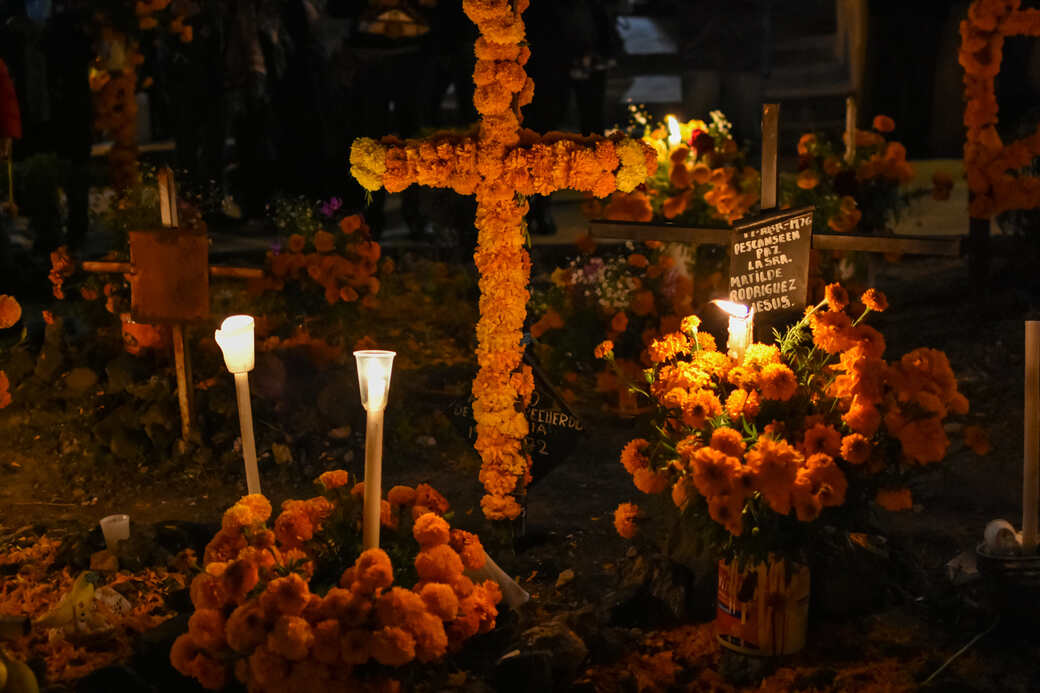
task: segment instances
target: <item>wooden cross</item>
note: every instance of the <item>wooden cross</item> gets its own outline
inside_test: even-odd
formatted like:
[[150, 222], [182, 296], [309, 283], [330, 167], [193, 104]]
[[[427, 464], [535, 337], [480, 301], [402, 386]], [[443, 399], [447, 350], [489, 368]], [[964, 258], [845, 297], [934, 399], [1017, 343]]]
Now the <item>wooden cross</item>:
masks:
[[[883, 236], [843, 233], [812, 233], [812, 207], [777, 212], [779, 104], [762, 104], [761, 214], [738, 222], [730, 229], [692, 227], [671, 223], [618, 222], [597, 220], [590, 222], [590, 236], [600, 239], [676, 242], [692, 244], [729, 245], [731, 257], [731, 300], [751, 304], [755, 300], [733, 295], [741, 286], [734, 286], [734, 281], [760, 270], [767, 270], [748, 284], [764, 290], [763, 284], [775, 283], [776, 279], [769, 275], [769, 257], [751, 260], [751, 264], [737, 264], [743, 251], [783, 253], [793, 266], [781, 280], [793, 280], [796, 286], [782, 293], [788, 296], [788, 303], [780, 302], [763, 310], [756, 308], [758, 313], [785, 312], [804, 307], [808, 278], [808, 249], [884, 253], [956, 256], [961, 255], [961, 236]], [[847, 111], [846, 159], [855, 155], [855, 104], [849, 101]], [[810, 219], [807, 234], [801, 233], [807, 214]]]
[[179, 228], [175, 185], [172, 172], [167, 166], [158, 171], [161, 229], [133, 230], [129, 232], [130, 262], [84, 261], [80, 267], [85, 271], [95, 273], [115, 273], [128, 275], [131, 287], [131, 313], [133, 321], [171, 325], [182, 435], [186, 441], [191, 434], [194, 406], [190, 353], [185, 340], [185, 325], [209, 318], [209, 277], [231, 277], [241, 279], [259, 279], [264, 277], [263, 269], [209, 266], [208, 262], [209, 240], [205, 233]]
[[[628, 172], [639, 170], [638, 181], [645, 179], [649, 161], [644, 157], [644, 143], [555, 133], [547, 138], [520, 128], [521, 108], [533, 98], [533, 85], [522, 68], [530, 53], [523, 42], [524, 28], [521, 14], [528, 0], [464, 1], [462, 7], [478, 27], [474, 103], [482, 118], [477, 135], [441, 134], [418, 140], [355, 140], [351, 152], [352, 173], [369, 191], [382, 187], [395, 193], [415, 183], [432, 187], [450, 187], [460, 194], [475, 194], [478, 244], [474, 260], [480, 274], [481, 316], [477, 326], [479, 370], [473, 384], [477, 439], [475, 445], [484, 462], [484, 482], [489, 494], [482, 502], [487, 515], [489, 506], [508, 508], [507, 517], [520, 509], [508, 496], [524, 492], [527, 469], [521, 443], [529, 428], [517, 404], [523, 379], [514, 377], [521, 368], [530, 264], [523, 227], [527, 205], [523, 197], [569, 188], [590, 191], [602, 197], [618, 189], [617, 180], [636, 181]], [[514, 479], [518, 483], [509, 490], [502, 481]]]

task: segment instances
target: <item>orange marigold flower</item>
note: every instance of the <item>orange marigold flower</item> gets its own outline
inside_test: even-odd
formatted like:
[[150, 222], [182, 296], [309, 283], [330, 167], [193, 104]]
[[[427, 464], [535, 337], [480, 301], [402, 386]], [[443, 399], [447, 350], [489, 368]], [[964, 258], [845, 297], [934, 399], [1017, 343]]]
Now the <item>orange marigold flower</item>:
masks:
[[450, 545], [459, 555], [466, 569], [471, 570], [478, 570], [486, 564], [486, 554], [478, 536], [465, 530], [454, 529], [451, 532]]
[[742, 515], [745, 499], [739, 496], [728, 494], [723, 494], [708, 499], [708, 505], [709, 515], [718, 523], [724, 526], [734, 536], [742, 536], [743, 528], [743, 519]]
[[746, 450], [746, 445], [740, 432], [735, 429], [728, 427], [718, 427], [712, 433], [709, 446], [729, 456], [736, 458], [740, 458]]
[[284, 615], [279, 617], [267, 639], [267, 647], [276, 654], [281, 656], [290, 661], [300, 661], [306, 658], [314, 641], [314, 636], [310, 624], [305, 620], [297, 616], [288, 616]]
[[731, 477], [735, 475], [741, 466], [739, 460], [714, 447], [702, 447], [694, 454], [690, 463], [693, 483], [702, 496], [708, 498], [728, 493], [731, 488]]
[[884, 293], [874, 288], [870, 288], [863, 293], [860, 298], [861, 303], [867, 308], [873, 311], [882, 312], [886, 310], [889, 306], [888, 300]]
[[318, 483], [322, 485], [326, 490], [330, 490], [342, 487], [349, 483], [349, 474], [344, 470], [332, 470], [322, 473], [318, 478]]
[[749, 391], [741, 389], [737, 389], [732, 392], [727, 399], [725, 407], [726, 411], [730, 418], [736, 420], [742, 417], [749, 419], [753, 419], [758, 413], [760, 409], [760, 398], [756, 391]]
[[271, 651], [267, 646], [262, 644], [255, 649], [249, 659], [249, 667], [254, 681], [261, 686], [270, 690], [284, 690], [289, 673], [289, 662], [279, 655]]
[[464, 567], [459, 556], [450, 546], [442, 544], [420, 551], [415, 560], [415, 567], [420, 579], [425, 580], [450, 583], [455, 576], [463, 572]]
[[624, 311], [619, 311], [612, 317], [610, 329], [614, 332], [619, 333], [623, 332], [627, 329], [628, 323], [628, 318]]
[[631, 503], [622, 503], [616, 509], [614, 515], [614, 525], [619, 535], [624, 538], [631, 539], [638, 533], [638, 521], [641, 516], [640, 507]]
[[371, 634], [370, 645], [372, 658], [385, 666], [402, 666], [415, 658], [415, 638], [403, 629], [398, 627], [385, 627]]
[[653, 341], [648, 348], [648, 352], [651, 362], [655, 364], [659, 364], [672, 359], [679, 355], [688, 354], [691, 346], [688, 338], [683, 333], [671, 333]]
[[309, 601], [310, 594], [307, 584], [299, 574], [291, 573], [284, 577], [275, 579], [270, 582], [260, 597], [260, 604], [265, 613], [272, 614], [278, 613], [288, 615], [298, 616], [304, 609]]
[[393, 582], [393, 568], [389, 557], [383, 550], [375, 548], [365, 550], [354, 563], [356, 583], [360, 591], [365, 594], [371, 593], [378, 589], [389, 587]]
[[888, 116], [879, 114], [874, 117], [872, 125], [873, 129], [882, 133], [887, 133], [893, 131], [895, 127], [894, 120]]
[[391, 488], [387, 495], [387, 500], [391, 503], [398, 506], [410, 506], [414, 504], [416, 500], [416, 490], [410, 487], [401, 485], [398, 485]]
[[306, 245], [306, 239], [300, 234], [295, 233], [289, 236], [287, 245], [290, 251], [294, 253], [301, 253]]
[[594, 351], [595, 358], [600, 359], [607, 359], [612, 358], [614, 346], [614, 343], [610, 340], [605, 340], [597, 345]]
[[638, 268], [646, 268], [649, 264], [649, 262], [645, 255], [638, 253], [633, 253], [628, 256], [627, 263], [631, 266]]
[[437, 514], [431, 512], [423, 515], [416, 519], [413, 528], [413, 536], [423, 549], [448, 543], [450, 538], [450, 528], [447, 522]]
[[346, 665], [360, 665], [365, 663], [372, 657], [372, 632], [367, 629], [355, 629], [346, 631], [340, 640], [341, 657]]
[[819, 175], [814, 169], [805, 169], [800, 172], [797, 177], [797, 186], [802, 189], [807, 190], [811, 190], [819, 185]]
[[338, 664], [341, 660], [341, 625], [338, 620], [330, 619], [318, 621], [313, 627], [314, 640], [312, 645], [311, 656], [319, 662], [329, 665]]
[[363, 223], [363, 219], [359, 213], [345, 217], [340, 220], [339, 225], [341, 232], [349, 235], [360, 229]]
[[795, 375], [788, 366], [778, 363], [773, 363], [764, 367], [759, 375], [758, 384], [762, 398], [768, 400], [787, 401], [796, 393], [798, 384]]
[[633, 475], [633, 480], [634, 484], [640, 491], [649, 495], [660, 493], [667, 489], [669, 480], [667, 474], [663, 471], [657, 471], [647, 468], [637, 470]]
[[635, 316], [644, 317], [653, 313], [656, 311], [654, 296], [653, 292], [649, 290], [640, 290], [635, 293], [632, 300], [631, 309]]
[[821, 423], [817, 423], [806, 430], [803, 438], [802, 451], [807, 456], [823, 453], [832, 457], [837, 456], [841, 448], [841, 434], [831, 426]]
[[253, 515], [253, 524], [265, 523], [271, 515], [272, 511], [271, 505], [267, 498], [261, 494], [250, 494], [241, 498], [236, 504], [248, 508]]
[[899, 430], [896, 435], [899, 439], [904, 453], [910, 461], [922, 464], [940, 461], [945, 455], [949, 442], [942, 424], [941, 420], [935, 417], [930, 417], [909, 422]]
[[227, 568], [222, 576], [229, 597], [233, 602], [241, 603], [259, 582], [259, 568], [256, 562], [249, 558], [240, 558], [229, 563]]
[[814, 491], [824, 507], [837, 507], [844, 503], [848, 484], [845, 475], [830, 456], [822, 453], [818, 453], [807, 457], [804, 470], [808, 475], [812, 483]]
[[193, 580], [190, 587], [190, 598], [196, 609], [222, 609], [227, 602], [228, 597], [221, 578], [205, 573], [196, 576]]
[[432, 511], [442, 515], [450, 510], [450, 504], [444, 496], [426, 482], [416, 487], [416, 498], [415, 503], [428, 508]]
[[266, 640], [268, 629], [263, 611], [256, 601], [251, 600], [236, 608], [227, 619], [225, 630], [228, 644], [234, 650], [240, 653], [245, 653], [251, 651]]
[[797, 475], [802, 457], [795, 448], [785, 441], [762, 436], [745, 455], [745, 461], [755, 476], [755, 483], [773, 510], [782, 515], [787, 515], [791, 509], [791, 488]]
[[684, 403], [682, 419], [685, 424], [693, 428], [700, 428], [710, 419], [720, 415], [723, 410], [721, 402], [712, 390], [703, 389], [691, 394]]
[[975, 425], [969, 425], [964, 428], [963, 433], [964, 443], [978, 455], [983, 456], [987, 455], [992, 449], [992, 445], [988, 433], [982, 427]]
[[872, 449], [872, 445], [868, 438], [861, 434], [857, 433], [853, 433], [843, 437], [841, 444], [841, 457], [851, 464], [858, 465], [866, 461], [870, 456]]
[[649, 466], [649, 461], [644, 452], [649, 448], [650, 444], [648, 440], [640, 438], [641, 439], [635, 439], [626, 444], [622, 451], [620, 458], [621, 463], [628, 472], [634, 475], [638, 470], [643, 469]]
[[213, 609], [197, 609], [190, 618], [188, 624], [188, 632], [192, 639], [199, 647], [215, 651], [221, 649], [225, 643], [224, 636], [225, 620], [220, 610]]
[[457, 616], [459, 603], [458, 598], [450, 585], [441, 583], [427, 583], [420, 591], [420, 595], [430, 612], [443, 621], [451, 621]]
[[523, 509], [513, 496], [509, 495], [503, 496], [499, 495], [485, 494], [481, 500], [481, 507], [486, 517], [493, 520], [514, 519], [520, 515]]
[[912, 500], [912, 495], [909, 489], [903, 488], [898, 489], [878, 489], [875, 499], [875, 502], [883, 508], [892, 512], [912, 509], [913, 505]]
[[327, 253], [332, 252], [335, 248], [335, 236], [327, 231], [319, 230], [315, 235], [313, 242], [316, 250], [320, 253]]
[[841, 418], [851, 430], [869, 437], [876, 433], [881, 423], [881, 414], [874, 405], [856, 396], [847, 412]]
[[825, 299], [830, 310], [835, 311], [842, 311], [849, 303], [849, 296], [847, 291], [838, 283], [832, 283], [825, 286]]
[[298, 507], [291, 510], [284, 510], [275, 521], [274, 532], [280, 544], [290, 548], [297, 548], [313, 537], [315, 528], [307, 513]]
[[184, 633], [177, 638], [171, 648], [170, 655], [170, 660], [172, 665], [177, 671], [186, 676], [192, 676], [194, 669], [193, 664], [195, 659], [202, 649], [192, 638], [189, 633]]
[[11, 327], [17, 323], [20, 319], [22, 314], [22, 309], [18, 301], [12, 296], [4, 294], [0, 294], [0, 329], [6, 329]]

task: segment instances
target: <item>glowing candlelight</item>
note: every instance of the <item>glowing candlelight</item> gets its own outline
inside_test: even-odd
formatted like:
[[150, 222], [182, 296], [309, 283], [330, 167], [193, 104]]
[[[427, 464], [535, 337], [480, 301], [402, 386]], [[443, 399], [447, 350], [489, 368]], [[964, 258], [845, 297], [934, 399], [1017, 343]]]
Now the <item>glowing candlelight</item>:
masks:
[[672, 115], [666, 115], [666, 121], [668, 132], [668, 140], [669, 149], [678, 146], [682, 141], [679, 121]]
[[713, 302], [724, 312], [729, 316], [727, 350], [730, 356], [738, 361], [742, 360], [747, 346], [753, 342], [753, 325], [754, 311], [745, 305], [725, 300], [714, 300]]
[[222, 351], [227, 368], [235, 377], [236, 390], [242, 443], [248, 493], [253, 494], [261, 493], [253, 428], [248, 373], [255, 365], [254, 334], [255, 320], [249, 315], [234, 315], [225, 319], [215, 334], [215, 338]]
[[354, 351], [357, 364], [361, 402], [367, 413], [365, 459], [363, 522], [363, 542], [366, 549], [379, 547], [381, 499], [381, 471], [384, 410], [387, 404], [392, 367], [395, 352], [378, 350]]

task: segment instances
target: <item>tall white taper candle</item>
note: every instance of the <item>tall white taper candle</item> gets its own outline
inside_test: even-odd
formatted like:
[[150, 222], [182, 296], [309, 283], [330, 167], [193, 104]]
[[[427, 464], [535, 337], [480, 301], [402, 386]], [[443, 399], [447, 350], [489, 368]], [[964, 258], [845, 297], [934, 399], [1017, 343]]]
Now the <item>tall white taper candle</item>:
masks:
[[1040, 501], [1040, 444], [1040, 321], [1025, 321], [1025, 388], [1024, 429], [1025, 433], [1024, 446], [1023, 504], [1022, 546], [1024, 553], [1031, 554], [1036, 551], [1038, 522], [1038, 501]]
[[366, 433], [363, 520], [363, 543], [365, 549], [378, 548], [381, 522], [381, 470], [384, 412], [381, 408], [367, 412]]
[[234, 374], [235, 380], [242, 443], [248, 493], [253, 494], [261, 493], [251, 409], [250, 393], [248, 379], [248, 372], [239, 372]]

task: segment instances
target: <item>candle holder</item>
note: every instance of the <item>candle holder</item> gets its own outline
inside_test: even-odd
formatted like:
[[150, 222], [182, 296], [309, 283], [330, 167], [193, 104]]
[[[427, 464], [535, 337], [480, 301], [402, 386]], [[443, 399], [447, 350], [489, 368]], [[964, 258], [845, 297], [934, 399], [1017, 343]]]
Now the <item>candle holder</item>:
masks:
[[366, 428], [363, 527], [363, 542], [365, 549], [379, 547], [381, 499], [381, 470], [384, 412], [387, 405], [392, 368], [395, 352], [382, 350], [363, 350], [354, 352], [357, 365], [361, 402], [366, 411]]
[[234, 315], [225, 319], [215, 334], [215, 338], [222, 351], [227, 368], [234, 375], [235, 381], [248, 494], [261, 494], [252, 417], [248, 374], [255, 366], [254, 332], [255, 320], [249, 315]]
[[106, 544], [106, 548], [111, 552], [115, 553], [120, 541], [128, 540], [130, 535], [130, 516], [126, 514], [114, 514], [102, 518], [99, 523]]
[[727, 350], [729, 355], [738, 361], [742, 361], [746, 348], [753, 342], [753, 328], [754, 310], [745, 305], [725, 300], [714, 300], [713, 303], [729, 316]]

